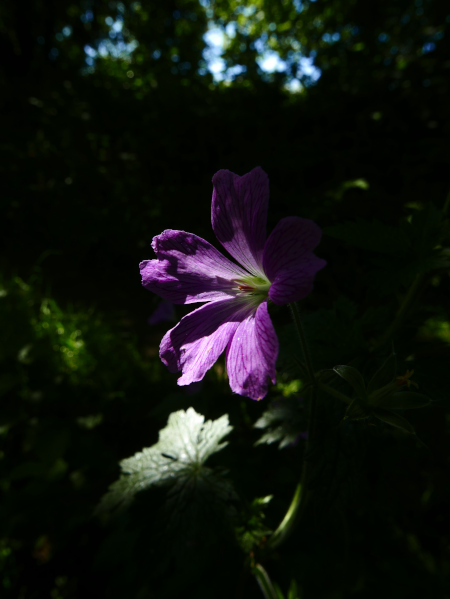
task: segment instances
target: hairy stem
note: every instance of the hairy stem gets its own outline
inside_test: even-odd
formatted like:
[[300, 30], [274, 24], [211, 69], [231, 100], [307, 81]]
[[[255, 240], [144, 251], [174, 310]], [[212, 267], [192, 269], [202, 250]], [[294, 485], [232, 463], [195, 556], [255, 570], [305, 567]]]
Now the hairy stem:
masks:
[[300, 314], [296, 303], [291, 303], [290, 307], [305, 359], [307, 372], [309, 379], [309, 384], [312, 388], [311, 390], [308, 419], [308, 436], [305, 445], [301, 479], [295, 490], [291, 503], [282, 521], [269, 540], [268, 545], [272, 548], [279, 546], [290, 534], [300, 519], [302, 514], [311, 494], [308, 488], [309, 462], [309, 453], [312, 440], [314, 436], [315, 428], [317, 396], [317, 384], [305, 336], [300, 317]]

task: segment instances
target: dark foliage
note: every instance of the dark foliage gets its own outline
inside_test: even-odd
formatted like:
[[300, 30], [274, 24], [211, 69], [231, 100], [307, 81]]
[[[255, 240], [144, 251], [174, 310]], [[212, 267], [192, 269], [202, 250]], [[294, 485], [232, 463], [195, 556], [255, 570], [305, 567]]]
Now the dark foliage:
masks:
[[[25, 599], [158, 598], [262, 597], [251, 571], [252, 559], [260, 560], [286, 596], [288, 589], [303, 599], [449, 597], [450, 593], [449, 387], [446, 380], [450, 355], [449, 271], [450, 155], [450, 8], [438, 0], [319, 1], [149, 0], [116, 2], [103, 0], [5, 0], [0, 7], [1, 158], [0, 269], [0, 597]], [[348, 363], [368, 382], [395, 348], [398, 376], [412, 369], [420, 391], [433, 401], [423, 409], [402, 411], [417, 433], [411, 436], [370, 414], [360, 419], [346, 417], [345, 404], [320, 390], [315, 440], [304, 457], [304, 407], [309, 401], [300, 364], [303, 358], [287, 308], [270, 307], [281, 345], [277, 385], [260, 404], [231, 394], [221, 360], [195, 388], [180, 388], [158, 359], [158, 344], [170, 323], [147, 324], [160, 300], [141, 288], [138, 262], [152, 257], [151, 238], [167, 228], [191, 231], [215, 244], [210, 224], [211, 176], [222, 167], [243, 175], [258, 164], [270, 175], [269, 231], [283, 216], [296, 215], [314, 219], [325, 231], [317, 253], [329, 263], [317, 277], [314, 292], [299, 305], [314, 366], [337, 392], [352, 396], [351, 386], [329, 370]], [[119, 474], [118, 462], [155, 443], [171, 412], [191, 407], [211, 421], [227, 413], [233, 427], [228, 446], [208, 461], [218, 486], [197, 485], [178, 508], [172, 490], [158, 487], [138, 493], [128, 512], [98, 515], [95, 508]], [[285, 544], [270, 552], [265, 537], [282, 520], [300, 476], [303, 456], [309, 463], [313, 498], [305, 518]], [[216, 82], [206, 68], [204, 35], [210, 20], [221, 26], [237, 22], [223, 57], [227, 68], [241, 66], [227, 82]], [[272, 402], [276, 433], [269, 438], [288, 446], [279, 451], [276, 444], [255, 446], [262, 433], [252, 428]], [[286, 63], [286, 71], [269, 74], [257, 66], [261, 45], [268, 44]], [[316, 81], [302, 71], [300, 54], [313, 59], [322, 76]], [[407, 308], [398, 327], [389, 328], [406, 297]], [[301, 92], [290, 92], [293, 77], [303, 83]], [[177, 305], [177, 319], [188, 310]]]

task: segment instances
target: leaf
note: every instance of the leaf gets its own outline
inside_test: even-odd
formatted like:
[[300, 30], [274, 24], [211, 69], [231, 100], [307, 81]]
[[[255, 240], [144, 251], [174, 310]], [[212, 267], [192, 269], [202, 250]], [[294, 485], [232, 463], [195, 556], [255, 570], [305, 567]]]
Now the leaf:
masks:
[[[204, 422], [204, 416], [195, 412], [194, 408], [190, 408], [186, 411], [181, 410], [170, 414], [167, 426], [160, 431], [158, 443], [149, 448], [145, 448], [131, 457], [121, 461], [120, 466], [123, 473], [119, 479], [110, 486], [109, 490], [102, 499], [99, 508], [101, 510], [108, 510], [119, 506], [123, 507], [129, 504], [137, 492], [153, 486], [159, 486], [170, 483], [181, 483], [181, 489], [185, 482], [193, 478], [198, 478], [202, 473], [202, 466], [211, 455], [224, 448], [228, 444], [220, 441], [232, 430], [228, 420], [228, 415], [224, 415], [217, 420]], [[205, 474], [210, 469], [203, 469]]]
[[363, 283], [369, 287], [376, 297], [380, 298], [395, 291], [401, 286], [409, 286], [417, 275], [421, 270], [421, 265], [417, 259], [414, 260], [410, 252], [387, 255], [373, 254], [369, 263], [370, 265], [363, 277]]
[[306, 421], [303, 402], [301, 398], [297, 396], [292, 396], [288, 398], [281, 398], [272, 402], [267, 409], [257, 421], [254, 425], [254, 428], [263, 429], [268, 429], [254, 445], [269, 444], [279, 442], [279, 449], [296, 444], [301, 437], [306, 438]]
[[265, 509], [272, 499], [272, 495], [263, 497], [255, 498], [249, 506], [248, 506], [241, 515], [242, 525], [236, 527], [235, 531], [239, 544], [243, 551], [247, 554], [262, 542], [264, 538], [269, 536], [272, 532], [264, 522], [265, 516]]
[[367, 399], [367, 393], [364, 380], [360, 372], [355, 368], [350, 366], [344, 365], [340, 365], [333, 367], [333, 372], [335, 372], [350, 384], [358, 396], [361, 400], [366, 401]]
[[279, 585], [275, 582], [273, 582], [273, 587], [275, 591], [276, 595], [275, 599], [285, 599], [285, 598], [281, 589]]
[[291, 582], [288, 592], [287, 599], [300, 599], [301, 595], [300, 590], [297, 583], [295, 579], [292, 579]]
[[370, 380], [368, 384], [367, 391], [369, 395], [374, 391], [388, 384], [395, 378], [396, 374], [397, 364], [396, 359], [396, 355], [393, 351], [384, 362], [380, 368], [378, 369]]
[[379, 419], [384, 422], [400, 429], [409, 434], [415, 435], [415, 431], [411, 424], [404, 418], [398, 414], [381, 408], [375, 408], [372, 413]]
[[418, 210], [413, 213], [408, 225], [405, 224], [404, 229], [410, 239], [411, 245], [416, 255], [423, 257], [431, 251], [440, 241], [440, 231], [442, 224], [442, 212], [436, 208], [433, 203], [427, 202], [425, 206], [422, 210]]
[[423, 394], [406, 391], [400, 391], [388, 396], [382, 397], [375, 405], [380, 408], [397, 409], [414, 409], [427, 406], [431, 403], [431, 400]]
[[[303, 322], [305, 334], [315, 368], [328, 368], [330, 364], [343, 363], [350, 360], [365, 344], [357, 317], [358, 305], [342, 295], [333, 304], [332, 309], [322, 309], [307, 313], [303, 313]], [[294, 365], [294, 356], [298, 354], [298, 336], [294, 326], [290, 323], [277, 331], [280, 343], [280, 354], [278, 364], [281, 369], [292, 373], [292, 378], [298, 378], [298, 365]]]
[[324, 228], [323, 233], [346, 242], [351, 245], [364, 249], [384, 253], [398, 253], [408, 251], [410, 246], [408, 238], [404, 231], [399, 228], [386, 225], [376, 220], [370, 222], [359, 219], [355, 222], [348, 222], [344, 224]]
[[361, 403], [362, 402], [357, 397], [348, 407], [344, 416], [352, 420], [357, 420], [367, 418], [369, 415], [369, 413]]

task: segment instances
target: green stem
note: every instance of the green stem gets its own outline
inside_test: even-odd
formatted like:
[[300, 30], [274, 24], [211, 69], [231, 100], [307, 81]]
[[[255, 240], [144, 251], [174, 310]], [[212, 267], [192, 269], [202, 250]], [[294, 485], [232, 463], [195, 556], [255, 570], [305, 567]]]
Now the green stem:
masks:
[[275, 590], [268, 574], [261, 564], [257, 564], [251, 569], [265, 598], [266, 599], [278, 599], [278, 596]]
[[292, 501], [281, 523], [269, 539], [268, 545], [271, 549], [281, 545], [293, 529], [297, 521], [297, 517], [301, 506], [305, 501], [304, 493], [302, 493], [303, 472], [305, 472], [305, 463], [303, 464], [302, 481], [296, 487]]
[[274, 548], [280, 545], [290, 534], [300, 519], [311, 494], [308, 489], [308, 484], [309, 465], [308, 456], [312, 439], [315, 432], [316, 409], [317, 397], [317, 383], [313, 368], [304, 333], [297, 304], [293, 302], [290, 306], [297, 331], [305, 359], [310, 384], [312, 388], [310, 400], [308, 419], [308, 437], [305, 444], [302, 472], [300, 483], [296, 487], [291, 503], [281, 523], [269, 539], [268, 546]]
[[420, 272], [416, 277], [411, 285], [402, 302], [393, 321], [387, 330], [375, 344], [372, 348], [373, 351], [381, 347], [392, 338], [393, 335], [402, 322], [406, 314], [410, 308], [423, 281], [424, 275]]

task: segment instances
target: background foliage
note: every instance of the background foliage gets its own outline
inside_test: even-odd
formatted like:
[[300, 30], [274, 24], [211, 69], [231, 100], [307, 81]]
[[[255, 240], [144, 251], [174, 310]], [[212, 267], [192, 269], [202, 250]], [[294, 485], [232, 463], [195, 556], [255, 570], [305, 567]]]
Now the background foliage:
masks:
[[[312, 1], [143, 0], [139, 2], [10, 0], [0, 4], [1, 110], [0, 326], [3, 335], [0, 350], [0, 585], [2, 597], [70, 599], [99, 596], [142, 598], [262, 596], [248, 567], [250, 550], [257, 553], [284, 593], [306, 598], [374, 597], [450, 597], [449, 459], [450, 424], [447, 376], [450, 353], [448, 253], [449, 175], [450, 8], [438, 0]], [[317, 450], [311, 454], [316, 499], [307, 520], [279, 550], [265, 554], [264, 537], [283, 517], [299, 477], [305, 425], [296, 342], [287, 308], [271, 310], [281, 343], [278, 384], [260, 404], [230, 394], [222, 361], [194, 388], [180, 388], [158, 360], [158, 344], [169, 323], [147, 324], [159, 300], [141, 288], [137, 263], [152, 256], [151, 238], [166, 228], [190, 230], [214, 243], [210, 222], [211, 176], [221, 167], [243, 174], [259, 164], [269, 173], [271, 188], [269, 230], [285, 215], [314, 218], [325, 232], [317, 253], [329, 262], [317, 278], [314, 293], [300, 305], [316, 369], [351, 363], [368, 377], [391, 350], [391, 344], [369, 352], [389, 325], [410, 284], [420, 283], [403, 327], [393, 336], [400, 374], [414, 368], [414, 379], [433, 402], [430, 407], [405, 414], [416, 429], [419, 441], [373, 419], [341, 422], [346, 408], [338, 399], [320, 395]], [[226, 492], [226, 510], [214, 504], [214, 493], [193, 495], [175, 509], [175, 521], [165, 518], [164, 506], [174, 500], [163, 486], [138, 493], [130, 509], [115, 516], [96, 512], [99, 501], [119, 475], [118, 462], [154, 444], [171, 413], [191, 407], [212, 421], [227, 413], [232, 427], [227, 447], [207, 460]], [[209, 72], [204, 55], [208, 23], [224, 29], [226, 78], [218, 83]], [[287, 68], [270, 74], [260, 68], [262, 54], [276, 51]], [[318, 80], [304, 72], [304, 56], [322, 72]], [[265, 433], [252, 427], [256, 421], [270, 427]], [[345, 381], [334, 381], [336, 388], [349, 392]], [[263, 434], [270, 443], [253, 446]], [[176, 319], [186, 311], [176, 306]]]

